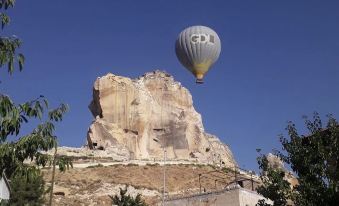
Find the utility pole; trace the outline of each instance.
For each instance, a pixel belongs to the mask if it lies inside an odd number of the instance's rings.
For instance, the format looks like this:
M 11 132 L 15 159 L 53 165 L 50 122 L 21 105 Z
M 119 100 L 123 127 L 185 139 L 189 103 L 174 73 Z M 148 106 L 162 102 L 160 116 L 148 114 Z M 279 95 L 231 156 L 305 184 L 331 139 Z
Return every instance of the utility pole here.
M 163 206 L 165 206 L 165 200 L 166 184 L 166 151 L 165 147 L 163 147 L 164 153 L 164 163 L 163 168 L 164 166 L 163 175 Z
M 200 191 L 199 189 L 201 195 L 201 174 L 199 174 L 199 185 Z
M 165 206 L 165 199 L 166 183 L 166 156 L 167 152 L 165 147 L 164 142 L 162 142 L 163 154 L 163 188 L 162 201 L 162 205 Z M 159 140 L 154 138 L 153 137 L 153 141 L 158 142 L 159 144 Z M 161 130 L 164 131 L 164 129 Z M 158 131 L 157 129 L 156 131 Z
M 235 165 L 234 169 L 234 173 L 235 177 L 234 181 L 237 185 L 237 169 Z
M 251 175 L 251 186 L 253 192 L 254 190 L 254 186 L 253 175 L 253 171 L 250 171 Z
M 152 139 L 156 142 L 161 143 L 161 144 L 163 151 L 163 163 L 164 161 L 163 170 L 163 190 L 162 201 L 162 205 L 165 206 L 165 201 L 166 183 L 166 157 L 167 153 L 166 148 L 166 138 L 165 136 L 161 136 L 163 137 L 161 141 L 158 140 L 160 139 Z M 160 104 L 160 124 L 161 128 L 158 128 L 152 129 L 156 132 L 161 132 L 165 133 L 165 128 L 163 128 L 162 114 L 163 112 L 163 95 L 164 91 L 162 86 L 161 88 L 157 88 L 157 89 L 161 89 L 161 93 Z M 167 89 L 165 89 L 165 92 L 167 92 Z

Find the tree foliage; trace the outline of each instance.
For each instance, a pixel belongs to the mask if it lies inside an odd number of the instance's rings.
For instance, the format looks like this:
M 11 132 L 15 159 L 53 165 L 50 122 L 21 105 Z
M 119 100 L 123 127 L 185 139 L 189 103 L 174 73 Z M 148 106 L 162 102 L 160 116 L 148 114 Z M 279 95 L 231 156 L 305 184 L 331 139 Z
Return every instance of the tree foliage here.
M 12 179 L 11 184 L 11 198 L 9 202 L 10 205 L 42 205 L 44 201 L 43 196 L 45 192 L 44 186 L 44 182 L 43 178 L 41 174 L 35 176 L 31 179 L 27 179 L 25 176 L 19 176 L 19 175 Z
M 298 184 L 292 187 L 285 177 L 286 173 L 280 169 L 271 167 L 263 154 L 258 159 L 259 166 L 261 170 L 261 177 L 263 184 L 257 191 L 265 197 L 274 200 L 274 206 L 280 206 L 288 205 L 287 199 L 291 201 L 296 205 L 301 206 L 319 206 L 317 205 L 330 206 L 339 205 L 339 126 L 337 120 L 328 114 L 328 121 L 325 128 L 318 113 L 314 113 L 312 120 L 304 117 L 306 127 L 309 132 L 307 135 L 300 135 L 297 130 L 294 122 L 288 122 L 287 130 L 289 138 L 280 137 L 280 141 L 282 145 L 282 151 L 275 151 L 275 153 L 285 164 L 289 165 L 298 180 Z M 261 206 L 268 204 L 263 201 L 257 204 Z
M 9 204 L 9 200 L 0 200 L 0 206 L 7 206 Z
M 17 51 L 20 47 L 22 43 L 22 42 L 19 38 L 14 35 L 9 37 L 7 36 L 0 36 L 0 67 L 7 66 L 8 70 L 8 71 L 11 75 L 14 71 L 15 65 L 14 67 L 15 62 L 18 62 L 20 72 L 23 68 L 24 62 L 25 62 L 25 58 L 23 54 L 22 53 L 18 53 Z M 15 3 L 15 0 L 0 0 L 0 14 L 1 28 L 4 29 L 4 27 L 10 23 L 10 18 L 6 13 L 6 12 L 9 8 L 13 8 Z
M 24 164 L 24 160 L 29 159 L 35 162 L 37 166 L 45 166 L 51 163 L 51 157 L 41 151 L 47 151 L 57 146 L 57 139 L 54 133 L 55 127 L 53 122 L 62 120 L 62 116 L 67 110 L 67 105 L 62 104 L 57 108 L 49 111 L 48 114 L 47 120 L 43 118 L 44 110 L 47 110 L 47 100 L 42 97 L 32 101 L 17 105 L 13 103 L 9 97 L 4 95 L 0 95 L 0 172 L 4 171 L 9 178 L 16 174 L 26 175 L 28 179 L 30 174 L 34 176 L 40 171 L 34 166 Z M 42 120 L 31 133 L 22 136 L 16 141 L 6 141 L 9 136 L 18 136 L 22 125 L 30 120 L 36 118 Z M 70 162 L 65 158 L 59 158 L 58 164 L 62 170 L 66 169 L 66 165 Z
M 39 167 L 43 167 L 52 163 L 54 157 L 49 156 L 44 152 L 57 147 L 57 138 L 54 134 L 55 128 L 54 123 L 62 121 L 64 114 L 68 111 L 68 106 L 64 104 L 60 104 L 60 106 L 54 109 L 50 109 L 46 98 L 41 95 L 36 99 L 19 104 L 14 103 L 9 96 L 0 92 L 0 177 L 4 172 L 11 181 L 11 186 L 16 189 L 12 192 L 18 192 L 12 197 L 21 202 L 28 201 L 36 202 L 35 206 L 40 202 L 42 194 L 40 190 L 44 187 Z M 7 67 L 8 74 L 12 75 L 15 69 L 15 62 L 18 62 L 19 72 L 23 69 L 25 59 L 23 54 L 17 52 L 21 45 L 21 40 L 14 36 L 0 36 L 0 68 Z M 8 9 L 14 7 L 15 0 L 0 0 L 0 20 L 2 29 L 10 23 L 10 18 L 6 13 Z M 72 162 L 67 158 L 63 156 L 57 156 L 55 161 L 61 171 L 64 171 L 67 167 L 72 166 Z M 21 134 L 20 131 L 23 125 L 33 120 L 38 120 L 38 124 L 29 134 Z M 26 160 L 30 160 L 35 162 L 35 164 L 27 164 L 23 162 Z M 35 191 L 36 195 L 23 195 L 25 194 L 34 193 Z M 19 192 L 20 186 L 23 191 Z M 28 191 L 30 187 L 33 191 Z
M 111 196 L 110 197 L 112 200 L 113 205 L 122 206 L 147 206 L 147 204 L 142 199 L 140 194 L 136 194 L 138 195 L 134 198 L 132 196 L 128 195 L 126 195 L 127 191 L 127 187 L 124 189 L 120 188 L 120 197 L 119 195 Z
M 260 168 L 262 172 L 260 177 L 263 184 L 257 188 L 257 192 L 265 197 L 270 199 L 274 201 L 274 206 L 283 206 L 287 205 L 288 199 L 291 199 L 292 195 L 290 186 L 289 182 L 285 179 L 285 170 L 278 168 L 272 167 L 269 163 L 265 155 L 261 155 L 258 159 L 259 167 Z M 262 200 L 256 205 L 261 206 L 268 206 L 271 204 L 266 203 L 265 200 Z

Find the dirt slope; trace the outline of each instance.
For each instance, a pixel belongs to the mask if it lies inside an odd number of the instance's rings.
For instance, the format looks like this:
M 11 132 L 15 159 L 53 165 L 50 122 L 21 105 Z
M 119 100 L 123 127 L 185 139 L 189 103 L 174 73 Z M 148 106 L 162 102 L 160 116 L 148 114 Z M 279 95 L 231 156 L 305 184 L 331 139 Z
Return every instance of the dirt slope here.
M 54 205 L 110 205 L 112 204 L 108 195 L 113 195 L 118 193 L 120 187 L 125 187 L 125 185 L 130 185 L 128 190 L 133 196 L 140 192 L 150 205 L 154 205 L 161 200 L 163 183 L 163 167 L 157 164 L 151 165 L 141 166 L 130 164 L 129 165 L 95 166 L 88 168 L 77 168 L 71 169 L 63 173 L 57 172 L 56 177 L 56 181 L 55 192 L 66 195 L 54 195 Z M 202 192 L 206 192 L 224 188 L 230 182 L 234 180 L 234 172 L 226 173 L 217 172 L 212 166 L 200 165 L 182 165 L 166 165 L 166 194 L 169 198 L 197 193 L 200 191 L 199 174 L 201 174 L 200 178 Z M 44 175 L 47 183 L 50 181 L 50 170 L 44 169 Z M 244 186 L 250 187 L 250 180 Z M 238 174 L 238 178 L 242 175 Z

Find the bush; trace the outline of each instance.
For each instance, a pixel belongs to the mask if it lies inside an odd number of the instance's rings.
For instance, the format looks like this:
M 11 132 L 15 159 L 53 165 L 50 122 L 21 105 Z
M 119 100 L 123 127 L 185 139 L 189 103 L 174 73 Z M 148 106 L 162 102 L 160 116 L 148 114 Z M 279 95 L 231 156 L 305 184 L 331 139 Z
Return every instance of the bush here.
M 9 203 L 11 205 L 43 205 L 44 199 L 43 200 L 44 191 L 44 187 L 45 183 L 41 174 L 38 175 L 29 177 L 22 175 L 13 176 L 10 180 L 11 192 L 11 197 Z
M 126 195 L 127 191 L 127 186 L 126 189 L 124 189 L 120 188 L 120 196 L 117 195 L 111 196 L 110 197 L 112 200 L 113 205 L 122 206 L 148 206 L 141 198 L 141 194 L 136 194 L 138 195 L 134 198 L 129 195 Z

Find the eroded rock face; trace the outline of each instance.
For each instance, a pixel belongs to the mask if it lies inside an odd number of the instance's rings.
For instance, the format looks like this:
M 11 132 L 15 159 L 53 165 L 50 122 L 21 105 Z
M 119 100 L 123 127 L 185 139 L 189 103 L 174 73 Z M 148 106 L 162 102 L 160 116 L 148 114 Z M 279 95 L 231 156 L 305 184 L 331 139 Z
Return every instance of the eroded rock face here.
M 174 81 L 173 76 L 161 71 L 153 71 L 133 80 L 125 77 L 108 74 L 97 79 L 94 84 L 93 93 L 93 99 L 89 107 L 95 119 L 90 126 L 87 136 L 88 147 L 92 149 L 95 148 L 106 149 L 110 147 L 118 145 L 125 148 L 130 152 L 129 159 L 163 159 L 163 147 L 165 147 L 168 159 L 185 160 L 190 160 L 208 163 L 217 162 L 229 166 L 233 166 L 236 164 L 231 151 L 228 146 L 220 142 L 218 138 L 205 132 L 202 124 L 201 115 L 194 110 L 192 97 L 189 91 L 178 82 Z
M 284 171 L 285 175 L 284 179 L 288 181 L 290 184 L 292 188 L 299 183 L 298 182 L 297 178 L 294 175 L 292 171 L 290 171 L 287 169 L 286 168 L 283 161 L 277 156 L 271 153 L 268 153 L 266 156 L 266 157 L 268 161 L 269 166 L 275 169 L 280 169 L 278 170 Z
M 266 156 L 266 158 L 268 161 L 269 166 L 275 169 L 280 169 L 286 171 L 284 170 L 288 171 L 285 168 L 283 161 L 277 156 L 271 153 L 268 153 Z

